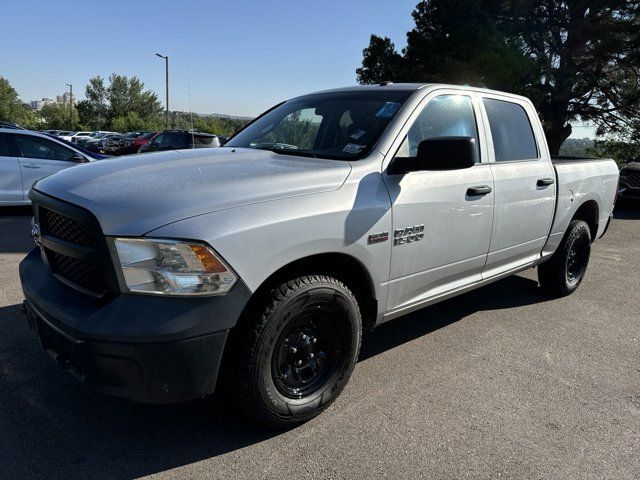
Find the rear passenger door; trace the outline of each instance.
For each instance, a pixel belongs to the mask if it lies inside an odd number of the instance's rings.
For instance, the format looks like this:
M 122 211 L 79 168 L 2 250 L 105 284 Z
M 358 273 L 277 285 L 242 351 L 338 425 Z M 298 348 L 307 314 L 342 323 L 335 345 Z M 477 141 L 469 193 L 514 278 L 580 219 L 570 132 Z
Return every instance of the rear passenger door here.
M 12 136 L 15 140 L 19 155 L 19 161 L 22 178 L 22 188 L 26 199 L 33 184 L 38 180 L 64 169 L 77 165 L 80 155 L 73 150 L 65 146 L 51 140 L 35 135 L 16 134 Z
M 554 213 L 556 192 L 555 171 L 549 158 L 546 145 L 540 145 L 535 138 L 544 138 L 538 121 L 531 121 L 537 114 L 529 104 L 509 97 L 483 95 L 482 102 L 490 133 L 491 165 L 495 186 L 494 224 L 486 267 L 483 272 L 484 279 L 517 268 L 538 258 L 549 233 Z M 539 130 L 534 134 L 533 127 Z
M 9 203 L 24 201 L 22 186 L 22 180 L 18 158 L 11 152 L 7 134 L 0 133 L 0 203 Z

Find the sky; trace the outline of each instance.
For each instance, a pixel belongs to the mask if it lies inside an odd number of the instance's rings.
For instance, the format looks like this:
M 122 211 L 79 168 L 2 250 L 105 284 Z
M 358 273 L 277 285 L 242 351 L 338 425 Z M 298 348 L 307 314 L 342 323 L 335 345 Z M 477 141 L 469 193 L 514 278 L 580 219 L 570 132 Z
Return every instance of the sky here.
M 82 99 L 88 79 L 98 74 L 106 78 L 112 73 L 136 76 L 164 102 L 164 61 L 155 56 L 156 52 L 169 56 L 170 78 L 170 110 L 190 111 L 189 82 L 191 86 L 191 110 L 197 113 L 219 113 L 242 116 L 254 116 L 282 100 L 313 91 L 356 84 L 356 69 L 361 65 L 363 49 L 368 46 L 370 34 L 390 37 L 399 52 L 406 44 L 406 34 L 414 25 L 411 14 L 418 0 L 288 0 L 238 0 L 234 1 L 202 0 L 81 0 L 20 0 L 3 2 L 0 18 L 0 76 L 7 78 L 25 102 L 54 97 L 67 91 L 66 82 L 73 85 L 75 98 Z M 573 130 L 573 138 L 592 137 L 595 129 L 575 124 Z
M 81 99 L 89 78 L 96 75 L 107 77 L 112 73 L 137 76 L 164 101 L 164 61 L 155 56 L 156 52 L 170 56 L 170 110 L 189 110 L 189 75 L 191 86 L 191 104 L 194 112 L 254 116 L 280 101 L 302 94 L 356 83 L 355 69 L 361 65 L 362 53 L 373 33 L 390 37 L 400 50 L 406 43 L 406 33 L 413 25 L 411 13 L 418 0 L 329 0 L 313 1 L 255 0 L 217 1 L 117 0 L 49 1 L 20 0 L 3 2 L 0 18 L 0 76 L 7 77 L 24 102 L 59 95 L 67 89 L 65 83 L 73 83 L 74 97 Z

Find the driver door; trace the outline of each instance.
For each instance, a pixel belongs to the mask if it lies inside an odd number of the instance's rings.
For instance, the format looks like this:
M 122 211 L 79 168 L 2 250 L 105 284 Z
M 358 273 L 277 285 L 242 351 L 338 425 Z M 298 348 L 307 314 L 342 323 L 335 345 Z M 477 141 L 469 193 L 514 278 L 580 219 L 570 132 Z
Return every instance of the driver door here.
M 22 178 L 22 186 L 25 200 L 29 191 L 34 183 L 38 180 L 62 170 L 78 164 L 75 158 L 77 154 L 72 150 L 62 145 L 47 139 L 33 135 L 16 134 L 12 136 L 15 140 L 19 157 L 19 161 Z
M 477 100 L 473 94 L 439 90 L 428 96 L 416 110 L 401 135 L 402 140 L 395 157 L 415 157 L 419 143 L 424 139 L 453 136 L 475 137 L 478 147 L 476 158 L 480 159 L 472 168 L 437 171 L 417 171 L 390 176 L 386 170 L 383 177 L 391 196 L 393 217 L 392 253 L 387 312 L 398 312 L 480 280 L 490 245 L 493 218 L 494 196 L 494 184 L 485 145 L 480 140 L 481 122 Z

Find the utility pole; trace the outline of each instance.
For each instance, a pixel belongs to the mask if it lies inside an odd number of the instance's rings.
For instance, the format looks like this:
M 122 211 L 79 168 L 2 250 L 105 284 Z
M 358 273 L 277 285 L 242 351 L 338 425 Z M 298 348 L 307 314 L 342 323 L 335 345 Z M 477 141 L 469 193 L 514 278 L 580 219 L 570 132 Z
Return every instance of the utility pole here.
M 155 55 L 165 60 L 165 83 L 166 97 L 165 104 L 166 102 L 165 118 L 166 130 L 169 130 L 169 77 L 168 56 L 164 56 L 158 53 L 155 54 Z
M 70 91 L 69 104 L 69 131 L 72 131 L 72 115 L 73 101 L 72 84 L 68 84 L 64 84 L 69 87 Z

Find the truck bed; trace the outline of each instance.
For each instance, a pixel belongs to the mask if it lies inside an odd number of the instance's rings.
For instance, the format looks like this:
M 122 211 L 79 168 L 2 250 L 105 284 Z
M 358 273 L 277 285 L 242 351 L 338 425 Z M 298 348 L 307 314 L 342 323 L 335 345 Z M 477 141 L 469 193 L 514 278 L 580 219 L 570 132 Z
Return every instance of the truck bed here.
M 552 156 L 552 161 L 556 174 L 557 201 L 554 218 L 548 241 L 543 251 L 543 257 L 552 254 L 560 243 L 571 220 L 574 216 L 578 208 L 582 208 L 586 204 L 595 202 L 595 208 L 597 212 L 598 230 L 592 240 L 594 241 L 602 235 L 611 216 L 617 192 L 618 174 L 618 167 L 613 159 L 572 157 L 568 156 Z
M 553 164 L 573 163 L 578 162 L 606 161 L 611 159 L 606 159 L 595 157 L 588 157 L 570 156 L 556 155 L 552 155 L 551 158 Z

